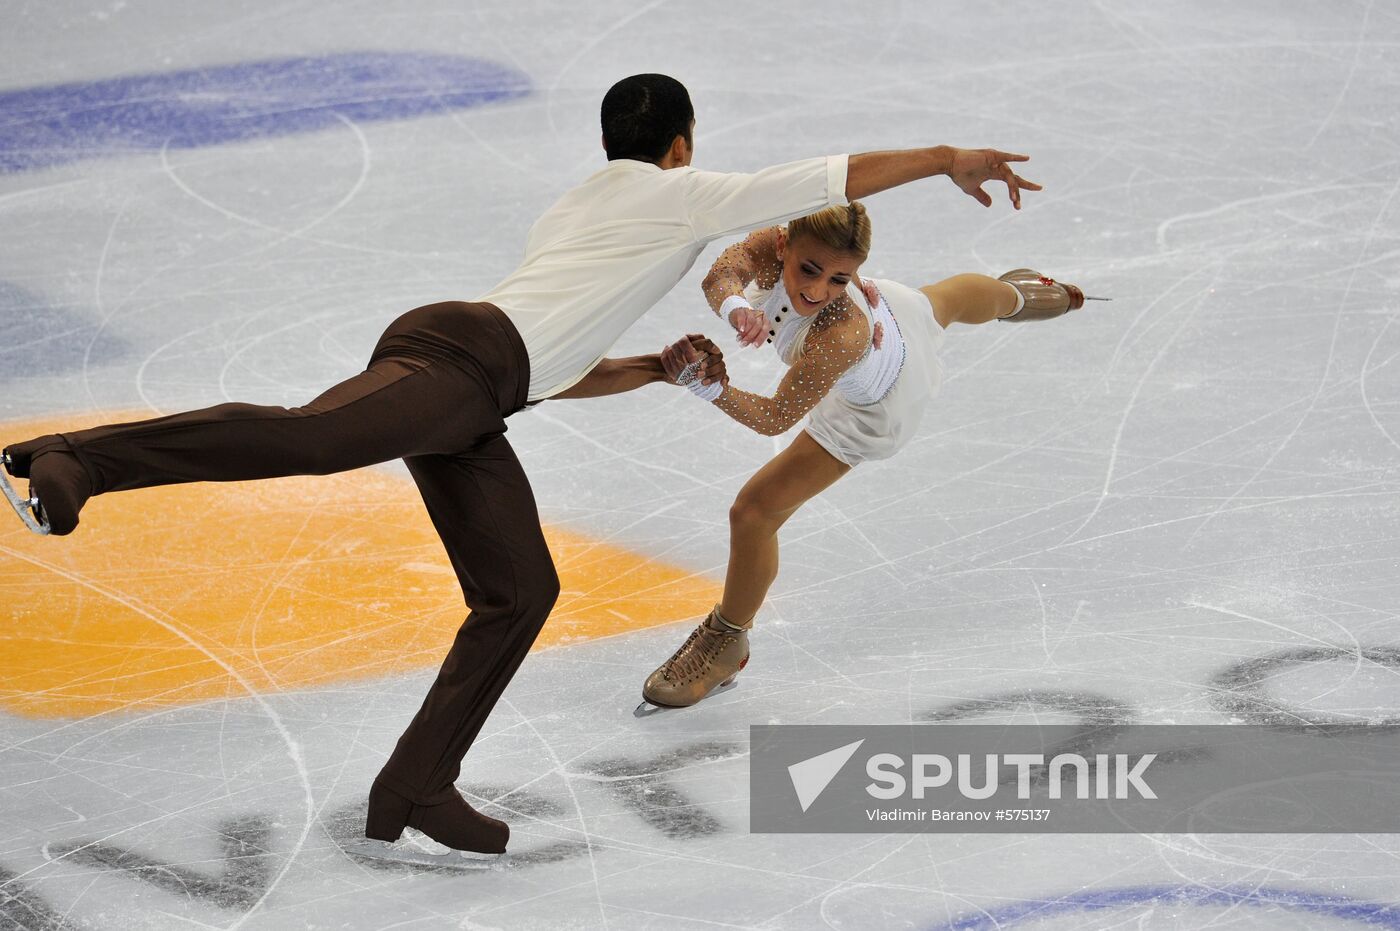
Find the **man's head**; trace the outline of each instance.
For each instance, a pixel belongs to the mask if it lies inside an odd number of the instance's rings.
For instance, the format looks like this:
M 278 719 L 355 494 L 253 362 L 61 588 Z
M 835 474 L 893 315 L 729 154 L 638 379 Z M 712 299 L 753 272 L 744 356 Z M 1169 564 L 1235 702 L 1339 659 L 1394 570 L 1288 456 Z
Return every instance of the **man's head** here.
M 603 144 L 609 160 L 636 159 L 667 167 L 690 164 L 693 148 L 694 111 L 686 88 L 673 78 L 659 74 L 641 74 L 628 77 L 616 83 L 605 95 L 601 109 Z

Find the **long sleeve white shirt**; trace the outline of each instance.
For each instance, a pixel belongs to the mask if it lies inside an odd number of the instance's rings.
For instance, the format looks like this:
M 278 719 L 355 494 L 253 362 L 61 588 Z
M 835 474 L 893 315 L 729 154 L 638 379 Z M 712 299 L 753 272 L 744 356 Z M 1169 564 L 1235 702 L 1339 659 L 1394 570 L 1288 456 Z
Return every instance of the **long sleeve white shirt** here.
M 797 161 L 748 174 L 707 172 L 691 168 L 666 169 L 638 160 L 616 160 L 565 195 L 536 221 L 529 234 L 523 262 L 512 274 L 478 300 L 496 305 L 514 323 L 522 338 L 530 361 L 529 401 L 545 399 L 575 384 L 605 356 L 623 332 L 683 278 L 709 241 L 804 215 L 831 205 L 844 205 L 848 156 L 843 155 Z

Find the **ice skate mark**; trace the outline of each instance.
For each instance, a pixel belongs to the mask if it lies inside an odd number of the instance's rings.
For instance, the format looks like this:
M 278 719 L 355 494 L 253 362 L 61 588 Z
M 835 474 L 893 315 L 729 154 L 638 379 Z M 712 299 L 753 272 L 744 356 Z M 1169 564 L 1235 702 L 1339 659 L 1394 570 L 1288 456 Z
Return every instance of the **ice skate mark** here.
M 69 571 L 54 563 L 49 563 L 6 547 L 0 547 L 0 551 L 102 596 L 105 600 L 126 608 L 171 634 L 203 655 L 227 674 L 232 682 L 245 691 L 265 716 L 281 740 L 303 790 L 304 818 L 301 830 L 278 872 L 269 882 L 263 893 L 231 928 L 237 928 L 248 915 L 259 906 L 267 894 L 282 881 L 305 841 L 314 817 L 310 778 L 299 744 L 293 739 L 282 718 L 267 700 L 254 689 L 246 677 L 167 614 L 145 606 L 136 598 Z
M 361 153 L 358 177 L 338 201 L 320 214 L 295 229 L 287 230 L 268 224 L 225 207 L 195 190 L 179 176 L 169 157 L 169 145 L 160 148 L 161 167 L 171 182 L 185 194 L 197 202 L 231 220 L 271 234 L 277 237 L 225 259 L 204 266 L 205 272 L 234 263 L 247 261 L 251 256 L 266 252 L 289 240 L 294 239 L 345 250 L 376 255 L 403 256 L 408 254 L 385 249 L 340 242 L 305 235 L 332 217 L 353 201 L 365 184 L 372 164 L 371 150 L 367 139 L 358 125 L 337 112 L 335 117 L 354 135 Z
M 1062 546 L 1071 542 L 1096 519 L 1103 506 L 1112 495 L 1112 487 L 1125 429 L 1142 391 L 1159 363 L 1179 336 L 1194 319 L 1211 288 L 1219 279 L 1224 266 L 1217 265 L 1214 269 L 1215 274 L 1209 283 L 1197 291 L 1191 309 L 1171 333 L 1170 337 L 1163 341 L 1137 381 L 1124 409 L 1115 433 L 1102 487 L 1098 497 L 1089 513 L 1077 527 L 1056 545 Z M 1189 281 L 1192 276 L 1185 277 L 1179 285 Z M 1163 294 L 1162 298 L 1174 291 L 1174 287 Z
M 607 909 L 604 903 L 595 850 L 595 842 L 585 812 L 566 770 L 566 766 L 554 747 L 536 725 L 533 719 L 519 710 L 508 697 L 503 696 L 500 701 L 535 737 L 553 764 L 551 772 L 556 772 L 563 776 L 563 785 L 569 796 L 573 812 L 579 823 L 578 833 L 582 836 L 584 851 L 588 864 L 594 896 L 600 922 L 605 927 L 607 923 Z
M 1332 105 L 1308 142 L 1302 149 L 1309 152 L 1331 124 L 1348 93 L 1357 74 L 1363 49 L 1367 48 L 1365 39 L 1375 5 L 1375 0 L 1370 0 L 1366 6 L 1358 36 L 1354 44 L 1352 58 L 1344 81 Z
M 1339 192 L 1353 192 L 1359 188 L 1381 186 L 1380 182 L 1359 184 L 1330 184 L 1298 189 L 1289 189 L 1273 193 L 1242 198 L 1199 211 L 1185 213 L 1170 217 L 1158 224 L 1155 235 L 1158 250 L 1168 249 L 1167 237 L 1172 228 L 1180 223 L 1208 219 L 1243 208 L 1262 204 L 1308 197 L 1319 194 L 1329 194 Z
M 431 53 L 361 51 L 275 59 L 11 91 L 0 95 L 0 173 L 48 167 L 86 158 L 127 155 L 170 148 L 187 149 L 316 131 L 333 126 L 339 117 L 360 122 L 399 120 L 450 112 L 516 99 L 530 93 L 530 79 L 513 68 L 482 59 Z
M 1385 367 L 1395 360 L 1394 355 L 1372 368 L 1371 360 L 1377 348 L 1396 319 L 1393 317 L 1388 320 L 1374 341 L 1361 365 L 1361 372 L 1359 378 L 1359 391 L 1368 415 L 1375 426 L 1391 445 L 1400 450 L 1400 443 L 1382 423 L 1375 413 L 1367 387 L 1367 379 L 1371 372 Z
M 1386 714 L 1379 708 L 1373 715 L 1328 713 L 1301 708 L 1269 694 L 1269 686 L 1290 669 L 1327 663 L 1351 663 L 1348 680 L 1369 663 L 1395 674 L 1400 673 L 1400 647 L 1349 648 L 1324 646 L 1293 648 L 1240 662 L 1214 675 L 1208 684 L 1210 705 L 1223 715 L 1242 720 L 1248 724 L 1293 726 L 1319 736 L 1360 725 L 1392 730 L 1400 729 L 1400 714 Z
M 85 377 L 89 366 L 115 363 L 130 354 L 130 344 L 107 332 L 102 321 L 94 320 L 75 305 L 55 305 L 36 295 L 9 282 L 0 281 L 0 329 L 7 335 L 0 347 L 0 380 L 7 381 L 19 378 L 63 375 L 82 371 Z
M 542 406 L 532 411 L 532 416 L 540 420 L 549 422 L 555 428 L 592 447 L 612 458 L 616 458 L 616 450 L 585 431 L 565 421 L 546 413 Z M 659 463 L 629 460 L 628 465 L 655 471 L 675 477 L 699 489 L 709 489 L 723 481 L 724 477 L 708 481 L 685 470 L 664 465 Z
M 259 902 L 272 884 L 274 855 L 271 851 L 271 820 L 262 816 L 227 821 L 219 827 L 220 858 L 223 864 L 222 874 L 212 875 L 177 864 L 161 861 L 137 852 L 101 842 L 69 842 L 51 846 L 52 856 L 110 871 L 120 872 L 177 896 L 230 910 L 247 911 Z
M 554 119 L 552 102 L 565 76 L 586 56 L 610 36 L 632 22 L 671 2 L 671 0 L 654 0 L 617 19 L 605 29 L 593 35 L 588 42 L 581 45 L 570 59 L 559 68 L 547 91 L 546 98 L 546 115 L 551 133 L 558 137 L 564 136 Z
M 697 766 L 745 756 L 747 750 L 738 744 L 717 741 L 693 745 L 665 753 L 644 761 L 621 759 L 606 760 L 590 764 L 587 776 L 601 780 L 618 800 L 650 826 L 671 839 L 686 839 L 711 836 L 725 832 L 723 824 L 680 789 L 667 775 L 687 771 Z
M 1183 908 L 1238 908 L 1242 906 L 1284 913 L 1303 914 L 1354 922 L 1368 927 L 1400 931 L 1400 905 L 1369 902 L 1344 896 L 1259 886 L 1205 886 L 1186 884 L 1081 890 L 1050 898 L 1031 899 L 1012 905 L 989 909 L 942 924 L 928 926 L 928 931 L 1005 931 L 1023 924 L 1037 925 L 1060 916 L 1117 912 L 1112 927 L 1135 927 L 1134 916 L 1150 921 L 1157 908 L 1170 908 L 1173 914 Z
M 1333 329 L 1327 358 L 1315 390 L 1309 399 L 1307 408 L 1293 427 L 1258 469 L 1237 488 L 1228 499 L 1207 515 L 1182 545 L 1183 549 L 1193 541 L 1217 515 L 1234 503 L 1272 465 L 1274 461 L 1292 442 L 1316 408 L 1326 389 L 1338 355 L 1338 341 L 1358 271 L 1358 264 L 1353 264 L 1345 286 L 1337 302 Z M 1381 224 L 1400 191 L 1400 180 L 1397 180 L 1370 225 L 1359 251 L 1363 257 L 1367 254 Z M 1365 373 L 1364 362 L 1362 374 L 1352 381 L 1359 381 Z
M 18 881 L 18 876 L 0 867 L 0 928 L 30 931 L 73 931 L 78 927 L 50 908 L 42 897 Z

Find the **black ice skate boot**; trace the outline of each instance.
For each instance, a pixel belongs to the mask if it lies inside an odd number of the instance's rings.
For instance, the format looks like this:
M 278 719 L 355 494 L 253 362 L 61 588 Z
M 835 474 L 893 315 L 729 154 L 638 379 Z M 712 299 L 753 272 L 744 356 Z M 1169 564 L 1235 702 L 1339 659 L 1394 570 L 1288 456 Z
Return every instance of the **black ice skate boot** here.
M 4 476 L 0 474 L 0 489 L 27 527 L 37 534 L 66 535 L 77 527 L 79 511 L 92 494 L 92 486 L 86 470 L 63 438 L 57 435 L 49 435 L 5 448 L 0 454 L 0 463 L 11 476 L 30 479 L 29 496 L 22 498 Z
M 458 850 L 487 854 L 499 854 L 505 851 L 510 831 L 505 823 L 477 812 L 455 789 L 440 804 L 418 805 L 377 781 L 371 787 L 366 828 L 366 837 L 390 842 L 398 839 L 405 826 L 415 828 L 439 843 Z
M 503 857 L 510 830 L 505 823 L 478 813 L 453 787 L 439 801 L 428 805 L 419 805 L 376 779 L 370 791 L 364 840 L 343 839 L 340 844 L 346 853 L 361 859 L 419 865 L 452 870 L 473 870 L 489 868 Z M 407 827 L 415 830 L 405 833 Z

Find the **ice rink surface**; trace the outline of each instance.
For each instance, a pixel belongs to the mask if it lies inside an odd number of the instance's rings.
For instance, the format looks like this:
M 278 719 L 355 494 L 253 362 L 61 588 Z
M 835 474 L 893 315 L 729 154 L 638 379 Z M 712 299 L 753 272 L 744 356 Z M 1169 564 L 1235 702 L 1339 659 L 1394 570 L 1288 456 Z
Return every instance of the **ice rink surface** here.
M 658 608 L 644 589 L 603 599 L 622 628 L 560 637 L 528 659 L 467 758 L 461 788 L 514 828 L 509 866 L 469 876 L 355 862 L 335 842 L 359 832 L 367 786 L 422 697 L 461 610 L 430 537 L 363 569 L 355 553 L 386 551 L 375 540 L 326 553 L 287 542 L 327 539 L 324 521 L 361 516 L 370 479 L 306 480 L 242 505 L 221 488 L 185 489 L 178 512 L 132 491 L 124 523 L 91 510 L 72 539 L 36 540 L 11 520 L 0 534 L 5 654 L 0 696 L 0 928 L 837 928 L 1400 928 L 1400 838 L 1387 835 L 750 835 L 746 728 L 755 723 L 906 723 L 973 706 L 984 721 L 1078 720 L 1087 711 L 1146 724 L 1399 719 L 1400 486 L 1400 12 L 1390 3 L 673 3 L 369 3 L 11 2 L 0 16 L 0 407 L 9 422 L 154 415 L 230 400 L 295 405 L 360 368 L 387 322 L 420 303 L 475 297 L 514 267 L 533 217 L 602 164 L 596 108 L 606 87 L 626 73 L 662 70 L 687 82 L 697 106 L 697 166 L 741 171 L 808 155 L 943 143 L 1020 150 L 1044 193 L 984 210 L 942 178 L 870 198 L 876 245 L 864 271 L 913 284 L 1028 265 L 1116 299 L 1045 324 L 954 329 L 944 346 L 945 386 L 914 444 L 890 462 L 860 467 L 784 528 L 782 574 L 753 634 L 753 660 L 735 688 L 689 711 L 634 719 L 641 681 L 708 608 L 727 556 L 727 509 L 741 483 L 790 439 L 755 436 L 681 392 L 658 385 L 617 399 L 548 403 L 509 424 L 551 532 L 667 567 L 705 592 Z M 618 354 L 652 351 L 689 329 L 714 329 L 697 284 L 717 248 L 621 341 Z M 444 624 L 389 667 L 377 631 L 416 623 L 394 599 L 428 575 L 443 581 L 429 608 Z M 298 640 L 310 574 L 356 616 L 344 635 Z M 764 390 L 777 382 L 772 354 L 735 348 L 728 353 L 735 383 Z M 424 521 L 398 466 L 370 478 L 408 491 L 368 525 Z M 188 572 L 190 552 L 225 545 L 258 554 L 220 573 Z M 218 108 L 262 96 L 288 101 L 230 130 Z M 355 637 L 370 658 L 356 669 L 316 652 Z M 251 586 L 248 612 L 206 619 L 237 586 Z M 293 532 L 271 518 L 301 503 Z

